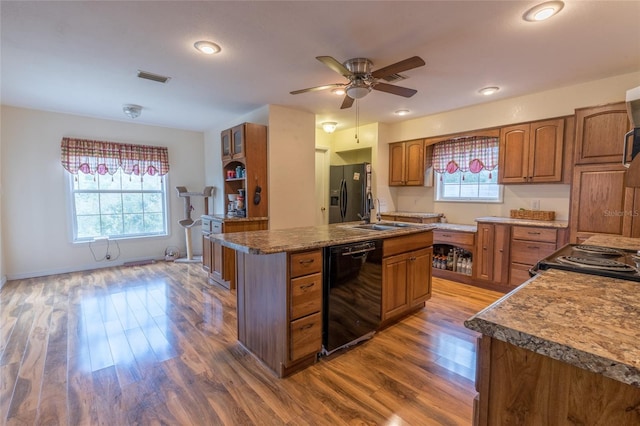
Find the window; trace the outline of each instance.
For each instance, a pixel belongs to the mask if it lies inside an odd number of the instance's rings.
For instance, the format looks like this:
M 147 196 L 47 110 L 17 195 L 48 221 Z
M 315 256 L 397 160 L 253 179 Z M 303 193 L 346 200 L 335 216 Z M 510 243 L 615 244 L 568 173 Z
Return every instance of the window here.
M 86 174 L 70 175 L 72 200 L 73 234 L 74 241 L 85 241 L 102 236 L 118 238 L 167 235 L 166 185 L 162 176 L 138 176 L 126 175 L 119 169 L 115 174 L 94 175 Z
M 502 202 L 502 187 L 498 183 L 498 137 L 468 137 L 445 141 L 435 145 L 433 152 L 433 167 L 436 174 L 436 186 L 435 197 L 436 201 L 493 202 Z
M 74 241 L 90 241 L 97 237 L 122 238 L 167 235 L 167 188 L 165 175 L 169 172 L 168 148 L 77 139 L 63 138 L 61 146 L 63 167 L 69 172 L 69 191 L 71 195 L 71 209 L 73 236 Z

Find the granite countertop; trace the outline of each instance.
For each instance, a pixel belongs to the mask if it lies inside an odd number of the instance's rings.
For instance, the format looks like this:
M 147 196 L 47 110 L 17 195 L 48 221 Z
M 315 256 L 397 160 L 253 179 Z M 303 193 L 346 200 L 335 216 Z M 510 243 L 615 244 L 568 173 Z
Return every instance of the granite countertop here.
M 442 217 L 443 215 L 442 213 L 438 213 L 416 212 L 401 212 L 396 211 L 392 212 L 382 212 L 379 214 L 384 215 L 400 217 L 405 217 L 426 218 L 431 218 Z
M 209 235 L 209 238 L 217 240 L 224 246 L 242 252 L 252 254 L 268 254 L 306 250 L 341 244 L 400 236 L 429 231 L 433 229 L 433 224 L 412 224 L 408 226 L 390 230 L 376 230 L 358 229 L 353 226 L 362 225 L 361 221 L 345 223 L 274 230 L 269 230 Z
M 435 228 L 433 230 L 440 230 L 455 231 L 462 232 L 477 233 L 477 225 L 470 225 L 450 223 L 435 223 L 430 225 Z
M 568 221 L 564 221 L 558 220 L 550 221 L 538 220 L 522 219 L 494 216 L 489 216 L 487 217 L 481 217 L 474 219 L 478 222 L 499 223 L 512 225 L 529 226 L 545 227 L 554 228 L 568 228 Z
M 263 221 L 268 220 L 268 217 L 252 217 L 248 218 L 244 217 L 229 217 L 223 214 L 214 214 L 212 215 L 202 215 L 203 218 L 209 218 L 210 220 L 225 221 L 242 221 L 246 222 L 257 221 Z
M 600 246 L 609 247 L 628 250 L 639 251 L 640 249 L 640 239 L 638 238 L 621 237 L 612 235 L 610 236 L 602 234 L 603 235 L 596 235 L 592 236 L 585 240 L 583 244 Z
M 640 312 L 639 283 L 630 281 L 551 269 L 541 273 L 466 321 L 465 326 L 486 335 L 619 381 L 640 388 Z

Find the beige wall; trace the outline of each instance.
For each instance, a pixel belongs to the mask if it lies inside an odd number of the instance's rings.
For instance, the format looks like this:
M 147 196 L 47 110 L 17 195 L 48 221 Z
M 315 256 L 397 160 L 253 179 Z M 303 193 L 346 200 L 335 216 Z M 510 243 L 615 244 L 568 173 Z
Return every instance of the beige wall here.
M 2 115 L 0 112 L 0 289 L 6 281 L 5 264 L 3 250 L 4 245 L 2 229 L 3 228 L 2 221 L 3 201 L 2 168 L 2 158 L 3 144 L 2 142 L 3 138 L 1 133 L 2 125 Z
M 315 114 L 270 104 L 269 109 L 268 149 L 269 199 L 269 209 L 270 229 L 279 229 L 303 226 L 311 226 L 315 224 L 315 122 Z
M 201 133 L 70 115 L 3 106 L 1 110 L 2 127 L 1 132 L 2 145 L 1 170 L 3 186 L 2 201 L 2 233 L 4 272 L 9 279 L 112 266 L 128 261 L 163 258 L 167 246 L 178 246 L 183 256 L 186 251 L 185 234 L 177 222 L 184 217 L 184 200 L 176 195 L 175 186 L 186 186 L 189 191 L 201 191 L 205 184 L 203 161 L 203 134 Z M 68 206 L 66 173 L 60 163 L 60 141 L 64 136 L 132 143 L 165 146 L 169 148 L 170 170 L 168 177 L 169 227 L 170 235 L 166 237 L 143 238 L 119 241 L 121 253 L 119 258 L 109 262 L 95 262 L 87 243 L 71 244 L 71 226 Z M 203 211 L 202 199 L 192 197 L 195 218 Z M 194 237 L 193 241 L 194 253 L 202 252 L 200 238 Z M 199 233 L 199 228 L 193 228 L 194 233 Z
M 637 86 L 640 79 L 640 72 L 615 77 L 514 98 L 508 99 L 400 122 L 390 125 L 386 137 L 380 139 L 382 145 L 391 142 L 453 133 L 534 120 L 573 114 L 575 108 L 586 107 L 614 102 L 623 101 L 627 89 Z M 554 210 L 558 219 L 567 220 L 569 213 L 570 186 L 559 184 L 553 185 L 508 185 L 504 187 L 504 204 L 454 203 L 434 202 L 434 188 L 391 188 L 388 210 L 441 212 L 445 214 L 450 222 L 468 224 L 473 224 L 476 217 L 489 215 L 509 216 L 509 209 L 531 208 L 531 201 L 540 200 L 540 210 Z

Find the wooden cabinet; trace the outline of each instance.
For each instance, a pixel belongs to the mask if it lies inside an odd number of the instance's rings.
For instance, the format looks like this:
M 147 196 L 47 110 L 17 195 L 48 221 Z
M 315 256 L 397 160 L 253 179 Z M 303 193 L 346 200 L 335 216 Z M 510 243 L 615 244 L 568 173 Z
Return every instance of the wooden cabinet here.
M 267 229 L 268 221 L 262 220 L 225 219 L 213 216 L 202 216 L 203 250 L 203 268 L 208 274 L 209 282 L 218 284 L 228 289 L 236 289 L 236 272 L 235 251 L 231 249 L 224 247 L 214 239 L 210 238 L 210 235 L 226 233 L 254 231 Z
M 382 322 L 383 326 L 411 312 L 424 306 L 424 302 L 431 297 L 432 246 L 432 232 L 427 232 L 403 237 L 392 238 L 384 240 L 383 245 L 382 278 Z
M 470 232 L 440 229 L 434 229 L 433 234 L 434 263 L 432 272 L 434 276 L 469 284 L 473 284 L 472 275 L 465 270 L 458 270 L 457 260 L 450 270 L 438 267 L 438 261 L 449 253 L 449 249 L 456 251 L 456 260 L 459 255 L 463 259 L 465 263 L 468 261 L 472 264 L 476 256 L 476 233 Z
M 267 132 L 266 126 L 250 123 L 244 123 L 221 132 L 222 160 L 222 170 L 224 182 L 224 198 L 226 204 L 228 194 L 238 194 L 241 189 L 245 191 L 245 217 L 268 217 Z M 243 171 L 244 176 L 237 176 L 235 171 L 239 168 Z M 233 176 L 228 175 L 231 171 Z
M 529 271 L 537 262 L 555 251 L 558 247 L 559 235 L 562 231 L 552 228 L 533 227 L 525 226 L 513 226 L 511 232 L 510 257 L 511 262 L 510 266 L 509 283 L 512 287 L 516 287 L 526 281 L 530 278 Z
M 574 243 L 581 242 L 594 234 L 608 234 L 629 237 L 640 237 L 640 193 L 637 189 L 625 187 L 627 169 L 622 166 L 622 158 L 624 135 L 630 128 L 624 102 L 597 107 L 576 109 L 576 131 L 575 162 L 571 192 L 570 227 L 570 241 Z
M 424 139 L 400 142 L 389 144 L 389 156 L 390 160 L 389 167 L 389 186 L 420 186 L 424 184 L 425 161 L 424 156 Z
M 258 255 L 238 252 L 237 263 L 238 278 L 237 299 L 238 340 L 248 349 L 259 358 L 281 378 L 316 362 L 317 355 L 322 349 L 322 302 L 323 298 L 322 285 L 322 249 L 301 252 Z
M 245 142 L 245 129 L 249 126 L 253 125 L 249 123 L 244 123 L 229 129 L 225 130 L 221 132 L 222 161 L 228 160 L 245 158 L 244 146 Z
M 509 243 L 509 238 L 511 230 L 511 225 L 487 223 L 479 223 L 478 226 L 476 256 L 474 263 L 474 273 L 476 278 L 496 285 L 499 287 L 504 286 L 508 283 Z
M 594 164 L 613 163 L 621 164 L 623 151 L 624 135 L 630 128 L 626 106 L 624 102 L 594 107 L 575 109 L 576 127 L 575 164 Z
M 540 425 L 612 425 L 629 426 L 638 424 L 638 414 L 635 408 L 640 400 L 640 388 L 620 382 L 604 376 L 496 339 L 484 336 L 480 340 L 477 352 L 476 389 L 479 393 L 474 404 L 474 426 L 505 425 L 535 426 Z
M 500 132 L 499 165 L 499 183 L 503 184 L 520 183 L 553 183 L 562 182 L 565 123 L 563 118 L 519 124 L 502 128 Z

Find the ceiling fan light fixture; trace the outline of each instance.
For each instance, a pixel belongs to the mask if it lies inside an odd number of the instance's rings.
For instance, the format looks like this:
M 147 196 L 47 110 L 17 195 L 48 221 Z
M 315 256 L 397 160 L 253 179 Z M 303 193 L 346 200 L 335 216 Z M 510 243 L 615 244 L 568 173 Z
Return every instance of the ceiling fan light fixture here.
M 530 9 L 526 11 L 523 15 L 523 20 L 530 22 L 537 22 L 545 20 L 555 15 L 563 9 L 564 5 L 563 1 L 549 1 L 537 5 Z
M 337 122 L 324 122 L 320 124 L 325 132 L 330 134 L 334 132 L 335 131 L 337 126 Z
M 499 87 L 493 86 L 489 87 L 486 87 L 479 90 L 479 93 L 485 96 L 489 96 L 495 94 L 498 90 L 499 92 Z
M 336 88 L 331 91 L 333 95 L 341 96 L 345 95 L 346 92 L 344 88 Z
M 132 119 L 134 119 L 140 116 L 142 110 L 142 106 L 133 104 L 124 104 L 122 108 L 125 115 Z
M 401 116 L 407 115 L 411 112 L 407 109 L 399 109 L 401 110 L 396 110 L 395 113 L 396 115 Z
M 204 40 L 200 41 L 198 41 L 194 43 L 194 47 L 199 51 L 205 54 L 210 55 L 218 53 L 221 51 L 221 47 L 218 45 L 212 42 Z
M 346 95 L 353 99 L 360 99 L 364 97 L 370 92 L 371 89 L 372 88 L 366 85 L 355 85 L 351 87 L 346 88 Z

